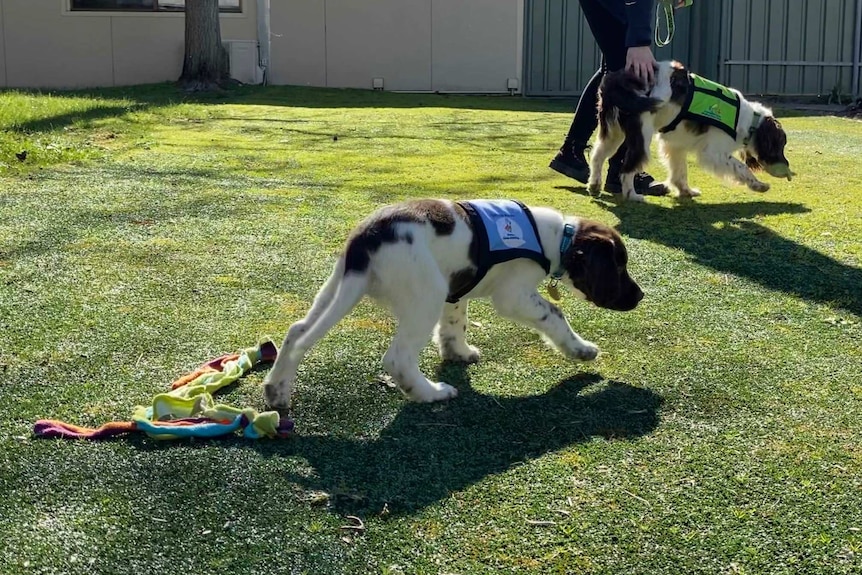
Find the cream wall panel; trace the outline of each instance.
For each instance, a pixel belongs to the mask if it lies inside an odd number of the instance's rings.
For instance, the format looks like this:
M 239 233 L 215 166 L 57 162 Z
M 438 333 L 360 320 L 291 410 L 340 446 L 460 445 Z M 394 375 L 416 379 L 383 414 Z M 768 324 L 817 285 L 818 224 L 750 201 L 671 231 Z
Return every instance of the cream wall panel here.
M 62 15 L 59 3 L 53 0 L 3 0 L 4 26 L 3 30 L 6 55 L 6 78 L 8 87 L 77 87 L 108 86 L 112 84 L 112 67 L 111 24 L 109 18 L 69 18 Z
M 507 78 L 520 79 L 521 75 L 523 11 L 523 2 L 516 0 L 432 0 L 432 74 L 434 90 L 448 91 L 507 92 Z
M 328 86 L 372 88 L 372 78 L 383 77 L 386 90 L 431 90 L 431 0 L 326 0 L 326 70 Z
M 170 81 L 177 80 L 181 74 L 184 49 L 184 18 L 137 18 L 117 17 L 112 19 L 114 85 L 124 85 Z
M 222 14 L 220 21 L 221 35 L 223 40 L 257 40 L 257 10 L 255 0 L 245 0 L 243 3 L 243 14 Z M 277 4 L 280 0 L 274 0 Z
M 272 0 L 270 10 L 271 34 L 271 59 L 268 77 L 270 83 L 281 85 L 287 84 L 294 85 L 326 86 L 326 0 Z

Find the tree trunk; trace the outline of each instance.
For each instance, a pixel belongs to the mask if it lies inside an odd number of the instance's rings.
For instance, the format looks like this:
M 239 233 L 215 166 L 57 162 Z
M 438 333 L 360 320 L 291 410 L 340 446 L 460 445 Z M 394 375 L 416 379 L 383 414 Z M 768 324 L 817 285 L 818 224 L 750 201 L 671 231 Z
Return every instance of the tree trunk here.
M 179 82 L 185 89 L 191 91 L 216 90 L 229 80 L 228 58 L 221 41 L 218 0 L 185 0 L 185 49 L 183 69 Z

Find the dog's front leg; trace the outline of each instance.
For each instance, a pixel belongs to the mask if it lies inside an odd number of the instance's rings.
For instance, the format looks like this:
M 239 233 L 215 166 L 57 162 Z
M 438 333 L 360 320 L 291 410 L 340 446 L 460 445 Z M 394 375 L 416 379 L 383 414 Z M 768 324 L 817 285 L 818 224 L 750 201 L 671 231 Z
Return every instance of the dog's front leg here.
M 503 316 L 534 329 L 539 332 L 556 348 L 567 357 L 577 360 L 588 361 L 595 359 L 599 351 L 596 345 L 584 339 L 572 330 L 559 307 L 543 298 L 539 293 L 534 290 L 514 293 L 510 292 L 494 295 L 493 302 L 495 309 Z
M 677 189 L 680 197 L 694 197 L 702 195 L 700 191 L 689 186 L 688 180 L 687 159 L 686 160 L 687 152 L 684 148 L 680 148 L 669 145 L 665 141 L 660 141 L 660 151 L 668 172 L 668 186 L 672 187 Z
M 768 183 L 759 181 L 750 169 L 749 167 L 739 160 L 731 156 L 730 161 L 734 170 L 734 174 L 738 182 L 745 184 L 750 189 L 757 192 L 765 192 L 769 190 L 770 186 Z
M 480 352 L 476 347 L 469 345 L 466 341 L 468 300 L 455 303 L 446 303 L 439 321 L 435 329 L 434 338 L 438 348 L 441 359 L 446 360 L 470 363 L 478 362 L 480 358 Z
M 728 154 L 724 154 L 713 156 L 707 153 L 702 157 L 702 163 L 706 166 L 711 167 L 718 175 L 722 176 L 729 177 L 741 184 L 745 185 L 750 189 L 757 192 L 767 192 L 771 186 L 767 183 L 759 181 L 749 168 L 742 162 L 736 158 Z

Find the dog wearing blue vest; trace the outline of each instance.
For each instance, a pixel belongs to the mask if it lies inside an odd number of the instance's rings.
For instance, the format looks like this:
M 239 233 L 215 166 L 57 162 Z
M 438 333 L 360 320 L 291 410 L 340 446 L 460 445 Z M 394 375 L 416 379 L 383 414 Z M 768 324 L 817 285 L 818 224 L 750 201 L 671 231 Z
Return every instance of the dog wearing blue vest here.
M 745 185 L 753 191 L 766 192 L 770 184 L 758 180 L 752 170 L 764 170 L 774 177 L 791 179 L 794 174 L 784 153 L 787 138 L 784 130 L 769 108 L 760 103 L 747 100 L 738 90 L 725 87 L 691 73 L 677 61 L 664 61 L 657 64 L 655 85 L 648 87 L 637 77 L 625 70 L 606 74 L 600 86 L 598 111 L 599 127 L 597 141 L 591 154 L 589 190 L 596 194 L 601 188 L 601 167 L 625 141 L 626 151 L 621 170 L 622 192 L 624 199 L 643 201 L 644 197 L 634 191 L 634 177 L 648 163 L 650 143 L 654 135 L 658 135 L 660 155 L 668 171 L 667 185 L 681 197 L 691 197 L 701 195 L 698 190 L 689 186 L 687 172 L 687 154 L 694 153 L 700 166 L 716 175 Z
M 572 330 L 559 307 L 541 296 L 537 288 L 546 278 L 550 278 L 549 294 L 562 284 L 581 298 L 603 308 L 621 311 L 633 310 L 644 295 L 627 270 L 628 253 L 617 230 L 598 222 L 564 215 L 547 207 L 529 208 L 518 201 L 498 200 L 456 201 L 428 199 L 407 201 L 378 209 L 356 227 L 305 317 L 290 326 L 264 385 L 266 404 L 276 408 L 289 408 L 299 365 L 306 353 L 366 295 L 389 309 L 397 321 L 397 330 L 383 358 L 383 367 L 398 387 L 411 401 L 430 402 L 456 397 L 457 389 L 446 383 L 430 381 L 418 368 L 419 354 L 433 336 L 442 359 L 463 362 L 478 362 L 480 352 L 467 342 L 468 300 L 487 297 L 499 314 L 535 330 L 567 358 L 586 362 L 597 358 L 598 347 Z

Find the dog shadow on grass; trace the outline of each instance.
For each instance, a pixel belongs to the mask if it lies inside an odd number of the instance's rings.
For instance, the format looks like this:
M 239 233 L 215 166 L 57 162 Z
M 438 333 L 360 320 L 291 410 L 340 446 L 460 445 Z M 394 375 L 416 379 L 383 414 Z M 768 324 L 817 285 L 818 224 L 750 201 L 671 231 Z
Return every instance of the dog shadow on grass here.
M 654 242 L 684 251 L 692 256 L 695 262 L 718 271 L 749 279 L 769 289 L 794 295 L 805 300 L 833 306 L 862 316 L 862 298 L 859 294 L 862 283 L 862 269 L 848 265 L 782 236 L 756 221 L 757 217 L 808 213 L 810 209 L 801 204 L 763 201 L 704 204 L 689 200 L 678 201 L 670 206 L 648 202 L 636 204 L 621 202 L 605 201 L 606 195 L 595 198 L 598 205 L 619 218 L 618 231 L 625 236 Z M 587 194 L 586 188 L 567 187 L 571 192 Z
M 314 471 L 313 476 L 288 474 L 287 480 L 297 485 L 306 493 L 324 492 L 328 506 L 337 512 L 358 514 L 378 513 L 385 509 L 394 514 L 409 512 L 440 501 L 490 475 L 499 473 L 539 456 L 599 437 L 614 440 L 630 440 L 651 432 L 658 425 L 661 397 L 649 390 L 614 381 L 607 381 L 596 373 L 581 373 L 562 380 L 547 391 L 538 395 L 506 398 L 480 394 L 471 387 L 465 366 L 445 361 L 438 370 L 438 378 L 456 383 L 460 395 L 451 401 L 434 405 L 406 403 L 376 438 L 333 436 L 295 436 L 284 442 L 259 444 L 254 448 L 272 457 L 302 458 Z

